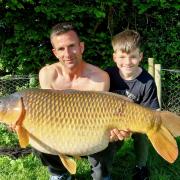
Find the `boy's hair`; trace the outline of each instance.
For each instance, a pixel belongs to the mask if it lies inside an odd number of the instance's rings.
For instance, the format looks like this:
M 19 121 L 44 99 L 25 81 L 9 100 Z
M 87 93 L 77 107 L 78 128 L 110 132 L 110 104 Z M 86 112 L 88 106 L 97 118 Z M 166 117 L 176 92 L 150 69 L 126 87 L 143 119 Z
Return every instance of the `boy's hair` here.
M 73 25 L 72 23 L 68 22 L 62 22 L 64 23 L 59 23 L 52 27 L 50 34 L 50 38 L 51 40 L 53 36 L 57 36 L 61 34 L 65 33 L 69 31 L 74 31 L 77 35 L 78 39 L 79 37 L 79 36 L 76 29 Z
M 119 33 L 112 38 L 112 45 L 115 52 L 119 50 L 127 52 L 129 52 L 134 49 L 136 48 L 140 48 L 141 43 L 141 39 L 140 35 L 137 31 L 133 30 L 126 30 L 124 31 Z

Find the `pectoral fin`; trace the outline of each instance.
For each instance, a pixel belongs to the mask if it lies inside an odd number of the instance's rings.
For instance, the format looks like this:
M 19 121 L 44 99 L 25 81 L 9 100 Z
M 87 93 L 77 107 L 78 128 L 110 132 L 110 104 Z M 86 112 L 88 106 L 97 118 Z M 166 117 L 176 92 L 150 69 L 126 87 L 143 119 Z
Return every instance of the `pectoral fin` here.
M 19 142 L 21 147 L 24 148 L 28 146 L 29 142 L 29 136 L 28 132 L 23 126 L 23 120 L 24 122 L 26 112 L 25 109 L 23 101 L 23 98 L 20 98 L 20 102 L 19 100 L 18 104 L 20 111 L 20 112 L 19 116 L 14 125 L 13 125 L 16 132 L 18 136 Z
M 71 174 L 75 174 L 76 172 L 76 166 L 77 168 L 76 163 L 72 158 L 71 158 L 65 155 L 59 155 L 60 158 L 62 162 L 65 167 Z
M 17 125 L 16 125 L 15 129 L 17 133 L 19 141 L 19 143 L 22 148 L 26 148 L 28 146 L 29 142 L 29 135 L 26 129 L 21 126 Z

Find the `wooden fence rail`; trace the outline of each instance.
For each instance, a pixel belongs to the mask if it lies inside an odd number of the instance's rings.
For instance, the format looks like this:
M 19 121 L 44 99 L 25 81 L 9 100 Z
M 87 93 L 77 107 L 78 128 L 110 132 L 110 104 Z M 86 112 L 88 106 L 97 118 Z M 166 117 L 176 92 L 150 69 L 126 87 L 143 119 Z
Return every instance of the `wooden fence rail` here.
M 157 88 L 157 91 L 158 99 L 160 106 L 160 110 L 162 106 L 162 101 L 161 96 L 162 96 L 161 92 L 162 94 L 161 87 L 161 64 L 154 64 L 154 58 L 148 58 L 148 72 L 154 77 Z

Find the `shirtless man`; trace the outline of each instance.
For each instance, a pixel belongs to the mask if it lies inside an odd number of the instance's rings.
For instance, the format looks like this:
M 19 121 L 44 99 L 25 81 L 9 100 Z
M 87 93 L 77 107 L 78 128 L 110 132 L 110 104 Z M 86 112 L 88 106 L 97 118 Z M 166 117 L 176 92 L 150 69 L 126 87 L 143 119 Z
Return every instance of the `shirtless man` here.
M 59 62 L 44 67 L 40 70 L 39 75 L 39 79 L 41 88 L 46 89 L 56 89 L 60 90 L 65 89 L 87 90 L 104 91 L 108 91 L 110 86 L 109 77 L 107 73 L 99 68 L 86 62 L 82 59 L 82 55 L 84 51 L 84 43 L 80 41 L 80 39 L 77 32 L 74 28 L 72 24 L 68 23 L 61 23 L 53 27 L 51 33 L 50 37 L 51 43 L 53 47 L 52 51 L 59 61 Z M 65 179 L 69 180 L 71 177 L 67 172 L 67 171 L 62 164 L 60 164 L 59 158 L 60 157 L 39 152 L 40 157 L 44 165 L 48 166 L 49 171 L 51 175 L 50 180 Z M 91 165 L 94 171 L 92 174 L 94 180 L 106 180 L 110 179 L 109 173 L 104 173 L 101 166 L 104 166 L 106 170 L 106 165 L 100 162 L 93 157 L 91 157 Z M 113 141 L 122 140 L 129 135 L 129 132 L 114 129 L 110 131 L 110 140 Z M 98 162 L 92 164 L 92 160 Z

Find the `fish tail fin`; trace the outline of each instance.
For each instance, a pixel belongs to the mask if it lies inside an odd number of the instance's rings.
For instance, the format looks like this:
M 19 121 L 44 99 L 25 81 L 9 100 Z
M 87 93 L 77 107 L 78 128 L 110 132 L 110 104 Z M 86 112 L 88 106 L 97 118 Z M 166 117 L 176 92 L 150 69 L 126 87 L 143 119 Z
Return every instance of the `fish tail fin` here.
M 174 137 L 180 136 L 180 116 L 179 116 L 174 113 L 167 111 L 161 111 L 163 112 L 159 112 L 160 114 L 160 118 L 161 116 L 162 123 L 171 133 Z
M 167 129 L 163 126 L 161 126 L 157 131 L 153 132 L 147 133 L 148 137 L 152 144 L 155 149 L 159 155 L 163 157 L 164 159 L 170 163 L 172 163 L 177 159 L 178 153 L 178 149 L 176 141 L 174 138 Z

